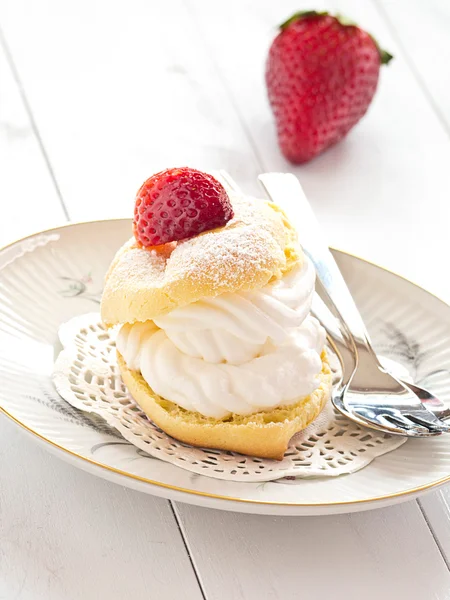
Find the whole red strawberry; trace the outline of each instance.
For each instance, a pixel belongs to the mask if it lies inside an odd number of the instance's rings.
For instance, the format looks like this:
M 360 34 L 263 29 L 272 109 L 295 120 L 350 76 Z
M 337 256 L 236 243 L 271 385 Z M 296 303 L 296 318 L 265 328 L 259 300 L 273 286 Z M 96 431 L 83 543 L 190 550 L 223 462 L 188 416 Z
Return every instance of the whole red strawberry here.
M 184 167 L 167 169 L 156 174 L 147 179 L 138 191 L 135 202 L 133 230 L 136 239 L 143 247 L 151 247 L 175 241 L 179 241 L 225 225 L 233 216 L 233 210 L 229 198 L 225 189 L 213 176 L 191 168 Z
M 280 148 L 287 159 L 294 163 L 306 162 L 343 138 L 367 111 L 377 86 L 380 65 L 388 63 L 392 56 L 381 50 L 371 36 L 354 24 L 350 24 L 342 19 L 313 11 L 297 13 L 281 26 L 281 31 L 273 42 L 269 52 L 266 69 L 266 80 L 270 102 L 275 116 Z

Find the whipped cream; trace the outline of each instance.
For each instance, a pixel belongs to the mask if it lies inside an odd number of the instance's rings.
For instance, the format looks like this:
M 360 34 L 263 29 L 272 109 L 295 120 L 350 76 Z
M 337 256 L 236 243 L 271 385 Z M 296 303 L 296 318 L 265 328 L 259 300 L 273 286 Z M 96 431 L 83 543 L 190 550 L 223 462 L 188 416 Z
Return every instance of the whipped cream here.
M 211 363 L 225 362 L 236 365 L 249 361 L 261 353 L 268 338 L 276 345 L 284 344 L 292 329 L 301 325 L 310 311 L 315 281 L 315 270 L 308 260 L 302 267 L 298 267 L 281 279 L 257 291 L 236 293 L 226 293 L 214 298 L 207 298 L 189 305 L 176 309 L 154 321 L 158 327 L 164 330 L 167 336 L 180 351 L 187 355 L 199 358 Z
M 220 419 L 233 414 L 246 415 L 290 404 L 312 393 L 319 385 L 318 375 L 321 371 L 322 363 L 320 355 L 325 343 L 325 332 L 317 320 L 309 315 L 314 290 L 315 270 L 306 258 L 303 266 L 296 268 L 284 277 L 256 291 L 223 294 L 215 298 L 208 298 L 174 310 L 152 321 L 124 325 L 119 332 L 116 344 L 128 367 L 140 372 L 154 392 L 188 410 L 196 411 L 205 416 Z

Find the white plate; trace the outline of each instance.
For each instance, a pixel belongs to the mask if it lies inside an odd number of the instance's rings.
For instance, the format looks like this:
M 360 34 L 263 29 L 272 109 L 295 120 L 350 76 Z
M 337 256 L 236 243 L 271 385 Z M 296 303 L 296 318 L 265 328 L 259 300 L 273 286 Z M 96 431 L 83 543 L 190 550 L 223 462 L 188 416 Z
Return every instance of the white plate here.
M 47 448 L 74 465 L 99 476 L 141 491 L 198 505 L 245 512 L 285 515 L 312 515 L 350 512 L 385 506 L 410 499 L 450 480 L 450 436 L 419 440 L 411 440 L 398 449 L 377 459 L 368 466 L 355 474 L 332 478 L 258 484 L 221 481 L 187 472 L 173 465 L 147 456 L 124 440 L 102 422 L 74 409 L 57 395 L 50 380 L 55 355 L 59 352 L 57 333 L 59 325 L 74 316 L 98 309 L 104 274 L 116 249 L 130 236 L 131 223 L 128 219 L 70 225 L 40 233 L 17 242 L 0 251 L 0 370 L 1 374 L 0 403 L 1 410 Z M 363 314 L 377 350 L 403 364 L 417 380 L 423 382 L 445 401 L 450 403 L 450 307 L 435 297 L 400 277 L 360 259 L 338 251 L 333 251 Z

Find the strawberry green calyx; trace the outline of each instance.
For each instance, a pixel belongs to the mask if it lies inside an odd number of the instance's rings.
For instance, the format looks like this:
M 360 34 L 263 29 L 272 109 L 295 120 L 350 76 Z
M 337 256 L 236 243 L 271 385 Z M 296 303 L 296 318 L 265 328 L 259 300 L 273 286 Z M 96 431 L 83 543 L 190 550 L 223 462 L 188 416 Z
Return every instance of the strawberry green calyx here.
M 280 24 L 279 28 L 282 30 L 286 29 L 289 25 L 296 21 L 300 19 L 312 18 L 326 16 L 330 13 L 326 12 L 328 11 L 320 12 L 312 10 L 306 10 L 304 11 L 300 11 L 295 13 L 289 18 L 281 24 Z
M 344 15 L 341 14 L 331 15 L 326 11 L 321 12 L 312 10 L 307 10 L 294 13 L 294 14 L 279 26 L 281 30 L 285 30 L 293 23 L 298 20 L 305 19 L 318 18 L 326 16 L 332 16 L 344 27 L 359 27 L 357 23 Z M 369 34 L 379 52 L 381 64 L 388 64 L 393 59 L 393 55 L 381 48 L 375 38 Z
M 382 49 L 379 45 L 377 41 L 371 35 L 371 37 L 375 44 L 378 50 L 380 56 L 380 60 L 382 65 L 386 65 L 394 58 L 392 54 L 391 54 L 387 51 Z

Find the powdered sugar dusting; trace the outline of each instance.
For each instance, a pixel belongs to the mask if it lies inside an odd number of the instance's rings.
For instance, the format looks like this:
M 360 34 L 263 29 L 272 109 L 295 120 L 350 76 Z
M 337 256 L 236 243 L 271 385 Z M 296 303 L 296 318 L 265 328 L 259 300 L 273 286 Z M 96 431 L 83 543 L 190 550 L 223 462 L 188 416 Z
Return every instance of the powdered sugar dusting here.
M 119 290 L 125 287 L 151 284 L 157 286 L 161 285 L 164 279 L 167 262 L 170 255 L 166 253 L 153 250 L 146 250 L 137 246 L 133 237 L 126 244 L 119 252 L 119 256 L 116 265 L 113 264 L 107 284 L 111 291 L 115 289 Z

